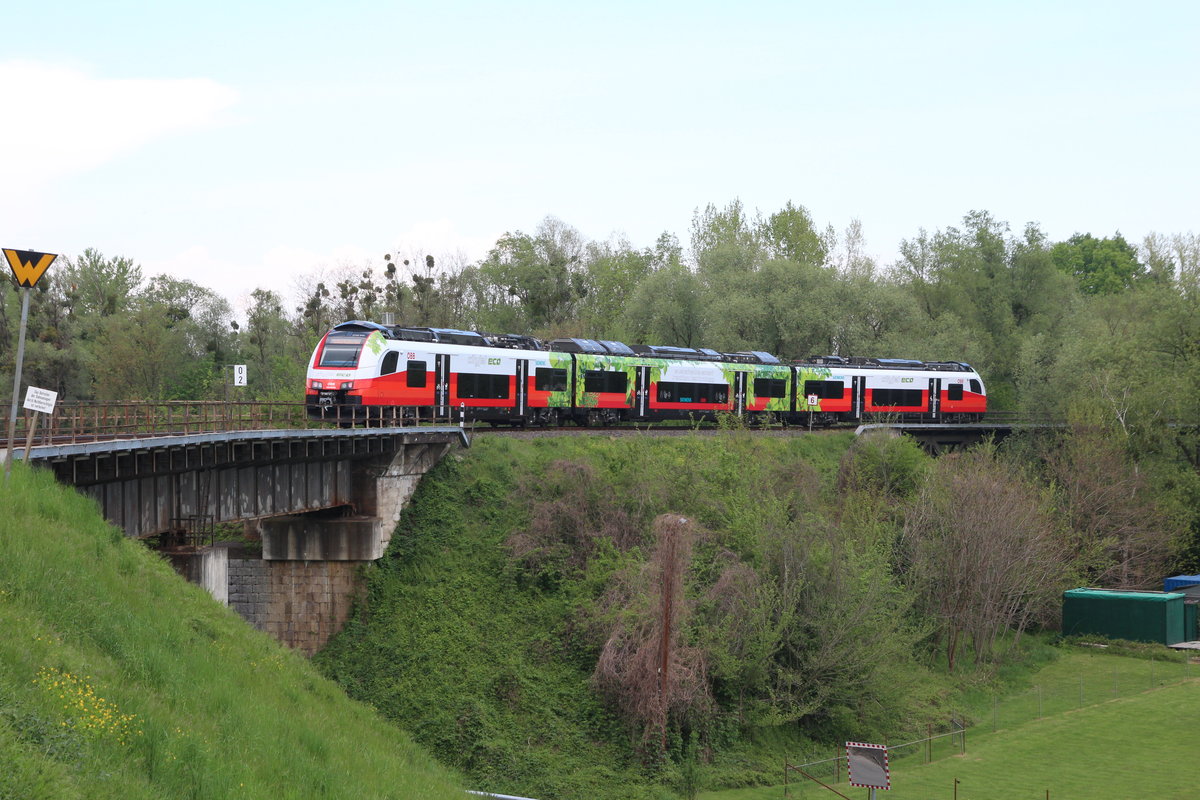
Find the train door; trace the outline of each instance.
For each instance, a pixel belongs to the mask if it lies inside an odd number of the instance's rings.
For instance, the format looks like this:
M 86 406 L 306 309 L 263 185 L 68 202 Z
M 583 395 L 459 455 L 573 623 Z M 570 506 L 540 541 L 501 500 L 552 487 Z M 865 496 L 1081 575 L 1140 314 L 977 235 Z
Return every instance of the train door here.
M 743 371 L 738 371 L 734 373 L 734 412 L 740 416 L 744 414 L 746 404 L 747 388 L 747 372 Z
M 938 378 L 929 378 L 929 398 L 928 407 L 931 418 L 935 421 L 939 419 L 940 405 L 940 398 L 941 380 Z
M 863 415 L 864 404 L 865 400 L 865 375 L 856 375 L 852 377 L 852 419 L 861 419 Z
M 522 359 L 517 359 L 515 364 L 516 382 L 516 411 L 521 417 L 525 416 L 527 404 L 528 382 L 528 360 Z
M 437 417 L 447 417 L 449 413 L 450 356 L 446 354 L 435 354 L 435 404 Z
M 651 368 L 647 366 L 635 366 L 634 408 L 633 412 L 635 417 L 644 418 L 648 416 L 648 402 L 650 390 L 650 374 Z

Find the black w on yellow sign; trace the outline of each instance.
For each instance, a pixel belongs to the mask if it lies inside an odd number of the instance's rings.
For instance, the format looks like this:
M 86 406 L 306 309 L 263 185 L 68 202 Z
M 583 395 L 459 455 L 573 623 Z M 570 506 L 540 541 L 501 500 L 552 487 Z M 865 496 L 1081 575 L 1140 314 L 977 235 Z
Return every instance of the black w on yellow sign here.
M 33 288 L 49 266 L 56 258 L 58 254 L 51 254 L 11 249 L 2 249 L 19 286 Z

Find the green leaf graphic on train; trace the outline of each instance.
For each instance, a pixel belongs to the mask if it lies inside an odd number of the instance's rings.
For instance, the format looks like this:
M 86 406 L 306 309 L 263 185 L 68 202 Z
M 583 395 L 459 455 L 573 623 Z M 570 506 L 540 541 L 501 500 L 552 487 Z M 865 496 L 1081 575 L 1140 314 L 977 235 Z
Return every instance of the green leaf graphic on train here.
M 381 354 L 387 348 L 385 339 L 381 332 L 377 331 L 373 331 L 367 338 L 365 344 L 367 348 L 372 354 L 377 355 Z

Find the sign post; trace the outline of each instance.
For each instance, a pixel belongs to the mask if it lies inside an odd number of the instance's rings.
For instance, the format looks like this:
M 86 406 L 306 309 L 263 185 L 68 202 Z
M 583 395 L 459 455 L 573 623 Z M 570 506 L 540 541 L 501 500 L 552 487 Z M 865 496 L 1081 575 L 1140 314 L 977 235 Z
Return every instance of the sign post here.
M 51 391 L 30 386 L 27 390 L 26 397 L 23 407 L 34 412 L 28 429 L 25 450 L 25 460 L 28 461 L 34 436 L 39 419 L 40 414 L 52 415 L 58 393 Z
M 17 353 L 14 368 L 14 381 L 7 437 L 7 448 L 5 456 L 5 478 L 6 482 L 11 472 L 11 467 L 16 431 L 17 406 L 22 369 L 29 303 L 29 291 L 35 285 L 58 255 L 11 249 L 3 249 L 4 255 L 23 293 Z

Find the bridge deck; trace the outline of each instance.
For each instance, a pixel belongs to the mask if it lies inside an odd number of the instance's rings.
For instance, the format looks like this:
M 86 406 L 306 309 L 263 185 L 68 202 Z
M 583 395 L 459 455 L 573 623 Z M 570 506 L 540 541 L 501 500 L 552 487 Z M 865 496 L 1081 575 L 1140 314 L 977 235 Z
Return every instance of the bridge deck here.
M 50 468 L 61 482 L 74 486 L 98 502 L 105 517 L 133 537 L 146 537 L 187 528 L 338 508 L 358 509 L 360 513 L 373 513 L 377 502 L 371 490 L 376 476 L 390 467 L 406 469 L 432 453 L 440 454 L 455 443 L 470 446 L 467 431 L 457 426 L 339 429 L 296 429 L 228 431 L 40 445 L 29 449 L 28 461 Z M 27 458 L 24 449 L 14 450 L 14 461 Z
M 250 444 L 284 440 L 298 442 L 351 442 L 368 443 L 381 437 L 394 438 L 402 442 L 415 442 L 456 438 L 467 448 L 470 443 L 466 430 L 458 426 L 439 427 L 406 427 L 343 429 L 288 429 L 229 431 L 189 434 L 142 436 L 91 442 L 35 445 L 30 448 L 29 460 L 47 462 L 82 457 L 135 453 L 139 451 L 162 450 L 220 444 Z M 25 456 L 24 447 L 16 447 L 13 452 L 13 460 L 23 460 Z M 0 464 L 7 458 L 8 450 L 0 450 Z

